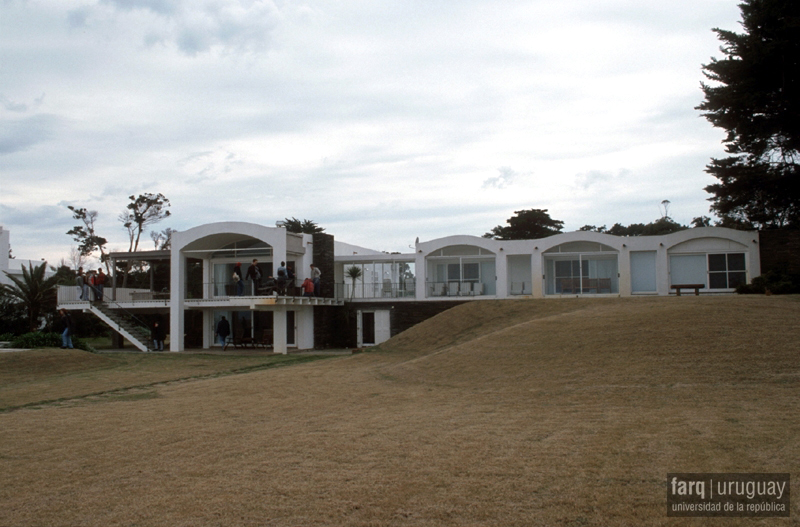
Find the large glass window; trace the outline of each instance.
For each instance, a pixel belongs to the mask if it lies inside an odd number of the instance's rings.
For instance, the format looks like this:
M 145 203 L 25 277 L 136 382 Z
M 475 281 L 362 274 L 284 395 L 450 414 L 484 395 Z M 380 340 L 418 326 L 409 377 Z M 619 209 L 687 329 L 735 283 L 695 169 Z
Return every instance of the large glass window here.
M 495 261 L 493 257 L 467 255 L 461 256 L 451 256 L 436 256 L 428 258 L 428 281 L 427 296 L 471 296 L 496 295 L 496 280 Z M 473 247 L 473 252 L 478 253 L 477 249 Z
M 582 254 L 572 255 L 559 254 L 545 257 L 545 269 L 546 294 L 601 294 L 618 293 L 617 254 Z
M 388 261 L 386 262 L 361 262 L 343 265 L 344 279 L 343 290 L 348 298 L 406 297 L 415 295 L 415 262 L 404 262 Z M 352 266 L 361 269 L 361 276 L 355 282 L 348 276 L 348 271 Z
M 744 253 L 730 253 L 726 254 L 708 254 L 709 286 L 712 289 L 721 289 L 736 288 L 738 285 L 746 283 L 745 257 Z

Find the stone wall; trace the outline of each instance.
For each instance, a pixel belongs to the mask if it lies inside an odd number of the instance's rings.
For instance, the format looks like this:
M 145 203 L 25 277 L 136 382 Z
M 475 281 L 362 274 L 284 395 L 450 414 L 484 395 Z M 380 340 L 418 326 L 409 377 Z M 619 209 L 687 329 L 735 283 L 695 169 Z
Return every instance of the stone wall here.
M 315 348 L 319 349 L 332 348 L 339 348 L 347 346 L 342 329 L 347 324 L 341 320 L 347 316 L 344 307 L 330 306 L 314 306 L 314 336 Z M 313 241 L 313 264 L 319 268 L 321 274 L 320 297 L 330 298 L 334 297 L 334 236 L 323 233 L 314 233 L 312 237 Z
M 334 236 L 323 233 L 316 233 L 311 236 L 313 236 L 313 262 L 321 271 L 320 297 L 331 298 L 334 296 Z

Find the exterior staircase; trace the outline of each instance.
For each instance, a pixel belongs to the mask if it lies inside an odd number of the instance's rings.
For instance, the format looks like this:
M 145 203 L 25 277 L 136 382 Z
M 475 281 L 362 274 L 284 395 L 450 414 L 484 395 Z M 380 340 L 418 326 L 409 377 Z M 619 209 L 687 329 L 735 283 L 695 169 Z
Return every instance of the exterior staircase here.
M 142 325 L 131 321 L 125 313 L 110 308 L 106 305 L 97 303 L 98 304 L 91 303 L 88 310 L 102 320 L 110 327 L 119 333 L 140 350 L 144 352 L 151 351 L 150 342 L 151 344 L 150 331 Z

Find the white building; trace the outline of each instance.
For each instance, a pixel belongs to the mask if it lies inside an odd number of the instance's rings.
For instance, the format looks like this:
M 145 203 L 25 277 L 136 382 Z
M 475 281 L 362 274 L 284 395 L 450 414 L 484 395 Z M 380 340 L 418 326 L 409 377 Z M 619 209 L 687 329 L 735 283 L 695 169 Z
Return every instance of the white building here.
M 7 277 L 10 275 L 21 278 L 23 265 L 26 269 L 31 266 L 36 267 L 46 262 L 42 260 L 25 260 L 9 257 L 10 247 L 10 231 L 6 230 L 0 225 L 0 284 L 10 285 L 13 282 Z M 52 276 L 52 271 L 47 267 L 45 271 L 45 276 Z
M 171 252 L 111 255 L 115 258 L 142 259 L 169 258 L 171 278 L 168 292 L 145 290 L 113 290 L 109 301 L 89 309 L 117 309 L 169 315 L 172 352 L 183 350 L 186 346 L 208 348 L 215 346 L 214 331 L 222 316 L 232 323 L 236 339 L 273 346 L 275 352 L 285 353 L 291 348 L 306 349 L 321 345 L 331 333 L 343 334 L 348 345 L 369 345 L 378 343 L 457 302 L 507 298 L 530 299 L 573 297 L 608 297 L 675 294 L 679 285 L 704 294 L 728 294 L 760 273 L 759 232 L 706 227 L 685 230 L 662 236 L 619 237 L 601 233 L 578 231 L 532 240 L 505 241 L 460 235 L 416 243 L 414 253 L 389 254 L 332 240 L 333 236 L 288 233 L 283 227 L 269 227 L 248 223 L 226 222 L 202 225 L 173 235 Z M 241 263 L 243 274 L 255 258 L 264 277 L 271 276 L 282 260 L 295 269 L 297 286 L 309 275 L 311 262 L 323 270 L 321 297 L 302 297 L 296 289 L 277 296 L 271 288 L 256 289 L 253 281 L 246 281 L 247 290 L 240 295 L 232 279 L 234 265 Z M 59 301 L 65 307 L 87 307 L 65 290 Z M 360 274 L 353 282 L 348 269 L 358 267 Z M 332 316 L 331 310 L 346 314 L 342 317 Z

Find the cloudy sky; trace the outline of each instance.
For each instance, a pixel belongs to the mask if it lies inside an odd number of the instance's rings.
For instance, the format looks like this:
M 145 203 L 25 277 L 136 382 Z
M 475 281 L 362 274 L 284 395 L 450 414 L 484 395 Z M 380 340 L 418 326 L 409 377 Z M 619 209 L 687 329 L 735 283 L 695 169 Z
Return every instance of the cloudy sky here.
M 425 240 L 452 234 L 482 235 L 520 209 L 545 208 L 570 231 L 587 224 L 649 222 L 659 217 L 661 200 L 671 201 L 670 215 L 682 224 L 709 212 L 705 186 L 714 181 L 703 171 L 711 156 L 721 156 L 723 132 L 713 127 L 693 108 L 702 101 L 700 66 L 721 53 L 712 27 L 739 30 L 737 0 L 369 0 L 0 0 L 0 224 L 10 231 L 13 254 L 19 258 L 64 259 L 75 244 L 65 233 L 75 224 L 67 205 L 99 211 L 98 233 L 110 239 L 110 250 L 127 250 L 126 233 L 117 218 L 132 194 L 161 192 L 171 200 L 173 216 L 157 227 L 181 230 L 211 221 L 238 220 L 272 225 L 283 217 L 311 218 L 340 240 L 381 250 L 406 252 L 416 237 Z

